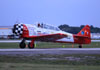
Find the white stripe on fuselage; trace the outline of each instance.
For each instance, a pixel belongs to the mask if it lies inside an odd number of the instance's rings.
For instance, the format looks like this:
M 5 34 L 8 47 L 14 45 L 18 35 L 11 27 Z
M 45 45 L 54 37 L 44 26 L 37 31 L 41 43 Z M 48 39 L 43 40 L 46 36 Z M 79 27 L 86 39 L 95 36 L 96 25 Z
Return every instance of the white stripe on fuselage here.
M 55 40 L 58 41 L 69 42 L 74 42 L 73 36 L 68 36 L 70 37 L 66 37 L 61 39 Z

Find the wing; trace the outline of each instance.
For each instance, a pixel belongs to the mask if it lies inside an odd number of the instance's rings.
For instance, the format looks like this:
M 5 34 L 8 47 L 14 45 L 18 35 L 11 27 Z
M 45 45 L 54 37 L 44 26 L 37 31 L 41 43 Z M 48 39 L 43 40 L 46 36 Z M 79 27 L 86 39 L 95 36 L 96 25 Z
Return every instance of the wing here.
M 56 33 L 58 34 L 51 34 L 38 36 L 35 36 L 29 37 L 37 41 L 57 41 L 55 40 L 60 39 L 66 37 L 67 37 L 67 35 L 60 33 Z

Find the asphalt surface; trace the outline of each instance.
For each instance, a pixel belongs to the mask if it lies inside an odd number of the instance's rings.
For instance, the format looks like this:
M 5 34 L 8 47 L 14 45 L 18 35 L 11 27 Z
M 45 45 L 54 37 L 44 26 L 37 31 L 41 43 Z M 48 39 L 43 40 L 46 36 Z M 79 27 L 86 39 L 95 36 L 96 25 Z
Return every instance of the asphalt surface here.
M 64 54 L 100 54 L 100 48 L 53 48 L 51 49 L 0 49 L 0 55 L 24 55 L 28 56 L 40 54 L 54 54 L 52 55 L 61 54 L 59 55 Z

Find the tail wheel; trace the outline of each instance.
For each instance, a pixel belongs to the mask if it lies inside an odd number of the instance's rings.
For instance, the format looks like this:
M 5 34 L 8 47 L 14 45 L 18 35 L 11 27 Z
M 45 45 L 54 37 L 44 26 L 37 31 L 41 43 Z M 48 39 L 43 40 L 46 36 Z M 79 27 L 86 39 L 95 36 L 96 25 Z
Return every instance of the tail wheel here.
M 24 48 L 26 47 L 26 44 L 23 42 L 22 41 L 19 45 L 19 47 L 23 49 Z
M 29 43 L 28 46 L 28 48 L 33 49 L 34 47 L 34 43 L 32 46 L 31 43 Z
M 79 48 L 82 48 L 82 45 L 79 45 Z

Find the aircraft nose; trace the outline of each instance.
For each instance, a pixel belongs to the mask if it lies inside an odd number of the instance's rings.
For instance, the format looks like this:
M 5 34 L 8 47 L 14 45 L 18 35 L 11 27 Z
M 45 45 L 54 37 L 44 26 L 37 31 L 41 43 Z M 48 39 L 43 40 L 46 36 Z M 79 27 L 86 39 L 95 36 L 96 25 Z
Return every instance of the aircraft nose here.
M 13 28 L 12 32 L 16 35 L 18 35 L 16 36 L 22 35 L 23 31 L 23 24 L 15 24 L 13 27 Z

